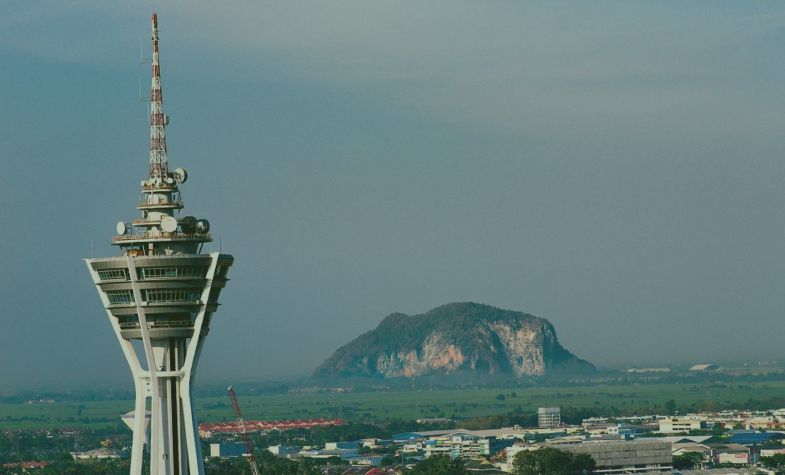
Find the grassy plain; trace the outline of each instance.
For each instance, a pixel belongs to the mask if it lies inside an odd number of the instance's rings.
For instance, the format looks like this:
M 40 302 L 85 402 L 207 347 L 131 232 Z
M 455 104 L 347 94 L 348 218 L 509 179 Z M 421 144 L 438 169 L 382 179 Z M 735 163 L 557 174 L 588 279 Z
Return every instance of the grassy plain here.
M 577 409 L 613 408 L 619 413 L 634 413 L 638 409 L 645 411 L 672 399 L 681 407 L 700 405 L 706 407 L 717 406 L 752 407 L 761 401 L 768 401 L 785 396 L 785 381 L 769 381 L 760 383 L 660 384 L 520 388 L 512 389 L 485 388 L 475 389 L 390 391 L 386 392 L 294 392 L 283 395 L 239 396 L 246 420 L 296 419 L 323 417 L 342 417 L 348 420 L 414 419 L 420 417 L 471 417 L 512 413 L 532 413 L 541 405 L 570 406 Z M 110 401 L 58 402 L 50 404 L 0 404 L 0 430 L 14 429 L 95 428 L 119 425 L 119 415 L 132 409 L 133 401 Z M 201 421 L 212 422 L 232 420 L 232 409 L 227 397 L 206 397 L 197 400 L 197 411 Z

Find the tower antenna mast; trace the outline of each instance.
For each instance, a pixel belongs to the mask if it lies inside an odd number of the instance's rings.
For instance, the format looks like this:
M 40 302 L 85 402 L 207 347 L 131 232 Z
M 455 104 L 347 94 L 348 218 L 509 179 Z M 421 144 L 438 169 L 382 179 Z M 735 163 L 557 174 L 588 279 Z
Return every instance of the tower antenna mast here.
M 152 13 L 152 40 L 153 46 L 150 103 L 150 137 L 149 160 L 149 176 L 153 179 L 162 179 L 168 176 L 168 167 L 167 150 L 165 128 L 169 119 L 164 115 L 159 58 L 159 45 L 157 13 Z

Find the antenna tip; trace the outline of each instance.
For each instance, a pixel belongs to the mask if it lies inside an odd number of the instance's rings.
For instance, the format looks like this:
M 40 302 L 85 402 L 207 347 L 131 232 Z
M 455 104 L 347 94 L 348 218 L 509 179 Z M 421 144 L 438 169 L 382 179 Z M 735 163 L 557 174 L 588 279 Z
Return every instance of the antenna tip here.
M 157 27 L 157 12 L 154 11 L 152 14 L 152 22 L 154 27 Z

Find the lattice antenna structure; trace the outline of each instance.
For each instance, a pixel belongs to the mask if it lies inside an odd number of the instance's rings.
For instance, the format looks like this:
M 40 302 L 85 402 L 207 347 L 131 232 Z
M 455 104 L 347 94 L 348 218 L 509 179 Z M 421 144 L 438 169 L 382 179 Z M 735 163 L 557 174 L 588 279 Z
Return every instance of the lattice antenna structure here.
M 150 138 L 149 161 L 149 175 L 151 179 L 158 178 L 165 178 L 168 174 L 168 167 L 167 150 L 165 129 L 168 119 L 163 110 L 163 100 L 159 59 L 159 42 L 157 13 L 153 12 L 152 17 L 152 42 L 153 46 L 150 103 Z

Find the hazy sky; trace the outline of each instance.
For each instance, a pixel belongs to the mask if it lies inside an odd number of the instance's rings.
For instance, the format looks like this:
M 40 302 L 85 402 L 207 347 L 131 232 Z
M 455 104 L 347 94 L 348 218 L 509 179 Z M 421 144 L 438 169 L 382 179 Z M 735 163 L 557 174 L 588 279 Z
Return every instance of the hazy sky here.
M 480 301 L 549 318 L 567 349 L 599 365 L 781 357 L 785 317 L 785 5 L 780 2 L 627 1 L 262 2 L 257 0 L 219 2 L 70 0 L 4 0 L 0 17 L 0 219 L 4 233 L 1 276 L 0 387 L 94 381 L 131 383 L 128 371 L 82 259 L 117 254 L 108 244 L 118 220 L 134 218 L 139 183 L 147 171 L 146 107 L 137 98 L 138 79 L 148 88 L 149 65 L 139 65 L 139 41 L 149 58 L 149 16 L 153 7 L 160 12 L 162 73 L 171 165 L 188 167 L 191 180 L 182 188 L 188 213 L 210 219 L 214 234 L 237 259 L 201 359 L 200 381 L 307 374 L 337 347 L 373 327 L 390 312 L 418 313 L 451 301 Z

